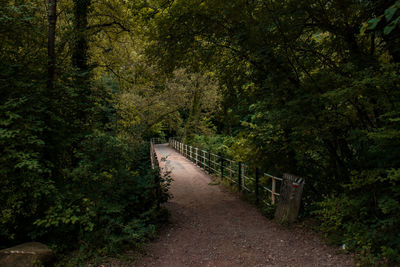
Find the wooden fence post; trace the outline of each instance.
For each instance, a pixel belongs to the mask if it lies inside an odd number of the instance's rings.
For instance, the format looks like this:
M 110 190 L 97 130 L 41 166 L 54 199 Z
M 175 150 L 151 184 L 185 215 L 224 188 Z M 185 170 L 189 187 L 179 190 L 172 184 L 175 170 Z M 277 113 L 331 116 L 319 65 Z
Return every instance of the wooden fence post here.
M 255 173 L 255 189 L 256 205 L 260 204 L 259 203 L 259 170 L 256 166 Z
M 224 180 L 224 173 L 223 175 L 224 169 L 224 160 L 221 154 L 220 155 L 220 163 L 221 175 L 221 179 Z
M 216 174 L 217 172 L 216 163 L 217 159 L 216 161 L 216 156 L 217 155 L 213 154 L 214 158 L 214 170 Z
M 271 200 L 271 204 L 274 205 L 276 201 L 275 201 L 276 185 L 276 179 L 274 178 L 272 178 L 272 189 Z
M 154 170 L 154 166 L 153 153 L 153 143 L 151 139 L 150 144 L 150 153 L 151 165 Z
M 211 154 L 212 153 L 208 152 L 208 171 L 210 175 L 212 173 L 211 169 L 212 171 L 211 164 Z
M 229 163 L 229 173 L 230 185 L 232 185 L 233 177 L 233 167 L 232 160 L 230 160 Z
M 206 172 L 207 171 L 206 168 L 207 165 L 206 164 L 207 159 L 206 156 L 206 151 L 203 151 L 203 168 Z
M 197 167 L 198 165 L 198 149 L 196 146 L 195 151 L 195 160 Z
M 301 201 L 301 197 L 304 185 L 304 179 L 296 176 L 284 173 L 283 175 L 283 179 L 280 190 L 279 201 L 275 214 L 275 219 L 280 223 L 293 223 L 297 218 L 300 206 Z
M 242 170 L 242 163 L 240 162 L 238 162 L 238 189 L 240 193 L 242 190 L 242 172 L 241 174 Z

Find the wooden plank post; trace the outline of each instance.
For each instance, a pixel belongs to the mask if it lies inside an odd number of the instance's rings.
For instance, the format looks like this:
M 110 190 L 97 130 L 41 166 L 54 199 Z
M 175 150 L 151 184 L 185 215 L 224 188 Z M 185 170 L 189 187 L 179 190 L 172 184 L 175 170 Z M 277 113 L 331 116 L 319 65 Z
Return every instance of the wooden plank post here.
M 211 162 L 211 152 L 208 152 L 208 171 L 210 175 L 212 173 Z
M 271 204 L 274 205 L 275 205 L 275 204 L 276 200 L 275 202 L 276 194 L 275 196 L 276 192 L 276 179 L 274 178 L 272 178 L 272 188 L 271 192 L 272 190 L 271 197 Z
M 204 151 L 203 154 L 203 158 L 204 164 L 203 168 L 206 172 L 207 170 L 207 166 L 206 161 L 207 163 L 207 159 L 206 155 L 207 151 Z
M 221 178 L 223 181 L 224 177 L 224 160 L 221 154 L 219 154 L 220 158 L 220 162 L 221 174 Z
M 207 151 L 204 151 L 203 154 L 204 158 L 203 156 L 204 166 L 203 168 L 206 172 L 207 170 L 207 155 L 206 157 Z
M 154 165 L 153 154 L 153 143 L 154 142 L 150 141 L 150 156 L 152 169 L 154 169 Z
M 216 163 L 217 159 L 216 161 L 216 156 L 217 155 L 213 154 L 214 162 L 213 160 L 214 166 L 214 172 L 217 173 Z
M 238 189 L 240 193 L 242 190 L 242 162 L 238 162 Z
M 230 160 L 229 163 L 230 161 L 229 171 L 230 181 L 230 185 L 232 185 L 233 177 L 233 166 L 232 162 L 234 161 Z
M 280 223 L 287 224 L 293 223 L 297 218 L 300 206 L 301 201 L 301 197 L 304 185 L 304 179 L 296 176 L 284 173 L 283 175 L 283 179 L 280 190 L 279 201 L 275 214 L 275 219 Z
M 255 193 L 256 201 L 256 205 L 259 205 L 259 170 L 256 166 L 255 173 Z
M 202 168 L 203 168 L 203 159 L 202 154 L 203 152 L 200 148 L 199 158 L 200 156 L 199 161 L 199 167 Z

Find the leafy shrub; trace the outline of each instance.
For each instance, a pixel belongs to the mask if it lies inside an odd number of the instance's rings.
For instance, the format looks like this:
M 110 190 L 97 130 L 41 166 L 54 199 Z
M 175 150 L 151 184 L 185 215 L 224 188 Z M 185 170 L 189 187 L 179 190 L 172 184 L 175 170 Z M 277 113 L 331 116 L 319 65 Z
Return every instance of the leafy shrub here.
M 128 244 L 136 246 L 141 244 L 146 239 L 154 236 L 158 223 L 164 219 L 164 212 L 158 207 L 161 201 L 166 200 L 166 196 L 159 196 L 158 171 L 149 169 L 148 148 L 148 143 L 139 143 L 133 144 L 122 138 L 107 134 L 97 134 L 87 139 L 82 145 L 82 149 L 79 154 L 80 160 L 78 167 L 71 170 L 65 170 L 63 185 L 59 188 L 52 205 L 48 208 L 43 217 L 36 220 L 35 225 L 46 233 L 46 238 L 52 239 L 53 244 L 60 250 L 68 249 L 69 243 L 64 246 L 58 243 L 60 239 L 60 235 L 66 232 L 75 233 L 80 246 L 84 244 L 93 254 L 108 255 L 118 252 L 120 248 Z
M 232 152 L 230 148 L 231 147 L 234 140 L 234 138 L 232 137 L 220 135 L 206 136 L 208 135 L 194 135 L 192 139 L 188 140 L 187 140 L 189 144 L 195 147 L 201 148 L 211 152 L 221 154 L 227 157 L 231 157 L 233 156 Z
M 400 261 L 400 169 L 392 169 L 387 171 L 382 170 L 366 171 L 359 173 L 353 175 L 350 184 L 345 185 L 345 192 L 337 196 L 331 197 L 319 203 L 319 208 L 315 213 L 322 222 L 321 229 L 333 240 L 340 244 L 345 244 L 350 249 L 354 249 L 360 252 L 361 259 L 364 263 L 373 264 L 379 264 Z

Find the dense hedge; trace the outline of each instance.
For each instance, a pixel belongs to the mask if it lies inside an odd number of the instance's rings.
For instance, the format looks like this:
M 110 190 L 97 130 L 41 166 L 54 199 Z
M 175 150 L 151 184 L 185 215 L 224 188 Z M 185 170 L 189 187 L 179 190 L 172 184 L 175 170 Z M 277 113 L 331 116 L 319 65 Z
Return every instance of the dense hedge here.
M 167 199 L 166 190 L 162 190 L 159 181 L 159 170 L 152 170 L 149 157 L 149 146 L 144 137 L 133 136 L 133 130 L 120 126 L 116 102 L 121 91 L 117 80 L 103 73 L 94 78 L 92 67 L 78 68 L 70 65 L 69 61 L 59 62 L 54 90 L 50 90 L 47 83 L 47 45 L 45 7 L 43 3 L 18 1 L 12 3 L 3 1 L 0 7 L 0 37 L 1 41 L 0 60 L 0 154 L 0 247 L 2 248 L 29 241 L 41 241 L 51 246 L 58 256 L 75 250 L 79 252 L 76 259 L 81 261 L 96 255 L 109 255 L 117 252 L 126 245 L 140 245 L 146 239 L 154 235 L 158 224 L 165 219 L 165 212 L 159 208 L 159 204 Z M 63 51 L 64 58 L 71 58 L 71 50 Z M 75 57 L 88 51 L 75 51 Z M 67 257 L 62 265 L 67 265 L 71 258 Z

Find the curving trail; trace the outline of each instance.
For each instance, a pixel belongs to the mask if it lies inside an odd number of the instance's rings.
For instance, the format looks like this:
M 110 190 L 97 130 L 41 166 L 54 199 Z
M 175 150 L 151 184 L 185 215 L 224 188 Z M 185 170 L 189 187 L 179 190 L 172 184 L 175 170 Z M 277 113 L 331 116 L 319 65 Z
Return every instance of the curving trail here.
M 235 195 L 217 185 L 209 185 L 211 178 L 199 168 L 165 144 L 156 146 L 158 157 L 167 157 L 167 161 L 161 161 L 161 166 L 172 171 L 171 175 L 174 180 L 171 187 L 171 191 L 174 197 L 165 205 L 171 211 L 171 224 L 166 227 L 159 238 L 148 245 L 147 252 L 134 266 L 169 266 L 173 267 L 184 266 L 341 266 L 354 266 L 351 255 L 338 254 L 338 250 L 325 244 L 317 235 L 299 226 L 289 229 L 282 227 L 262 216 L 255 207 L 241 200 Z

